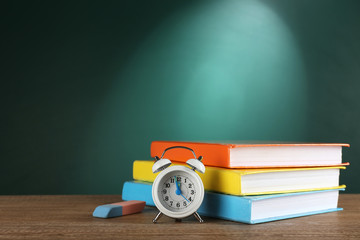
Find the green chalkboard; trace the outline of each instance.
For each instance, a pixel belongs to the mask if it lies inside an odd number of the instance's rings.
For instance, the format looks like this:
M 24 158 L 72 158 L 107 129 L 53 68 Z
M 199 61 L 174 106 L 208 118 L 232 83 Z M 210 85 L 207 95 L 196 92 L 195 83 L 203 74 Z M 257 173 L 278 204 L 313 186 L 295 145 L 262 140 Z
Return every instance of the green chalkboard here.
M 1 152 L 0 194 L 121 194 L 122 183 L 132 178 L 132 161 L 150 159 L 150 142 L 156 140 L 263 140 L 317 142 L 349 142 L 353 147 L 344 150 L 344 160 L 352 162 L 348 170 L 342 172 L 341 182 L 348 185 L 348 192 L 360 192 L 358 173 L 360 168 L 357 158 L 360 148 L 359 128 L 360 116 L 359 104 L 360 76 L 360 5 L 358 1 L 291 1 L 279 0 L 261 1 L 239 0 L 217 1 L 138 1 L 35 2 L 23 1 L 5 3 L 1 17 L 2 32 L 1 57 Z

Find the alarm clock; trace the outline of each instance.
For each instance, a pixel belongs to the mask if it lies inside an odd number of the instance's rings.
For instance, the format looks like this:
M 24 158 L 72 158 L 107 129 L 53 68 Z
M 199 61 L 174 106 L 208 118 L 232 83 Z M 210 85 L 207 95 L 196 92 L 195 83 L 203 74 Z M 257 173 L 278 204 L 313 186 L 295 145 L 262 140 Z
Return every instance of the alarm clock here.
M 195 152 L 190 148 L 182 146 L 174 146 L 165 149 L 160 158 L 156 155 L 155 162 L 152 168 L 153 173 L 160 172 L 153 183 L 152 190 L 152 194 L 153 200 L 159 212 L 153 220 L 154 224 L 163 214 L 178 221 L 193 214 L 199 222 L 204 222 L 197 212 L 198 208 L 201 206 L 204 196 L 204 186 L 200 177 L 195 171 L 202 173 L 205 173 L 205 165 L 201 162 L 202 158 L 202 155 L 197 158 Z M 191 167 L 183 166 L 174 166 L 168 167 L 173 163 L 168 159 L 164 159 L 163 157 L 168 150 L 179 149 L 179 148 L 188 150 L 192 152 L 194 156 L 194 159 L 189 159 L 186 163 Z

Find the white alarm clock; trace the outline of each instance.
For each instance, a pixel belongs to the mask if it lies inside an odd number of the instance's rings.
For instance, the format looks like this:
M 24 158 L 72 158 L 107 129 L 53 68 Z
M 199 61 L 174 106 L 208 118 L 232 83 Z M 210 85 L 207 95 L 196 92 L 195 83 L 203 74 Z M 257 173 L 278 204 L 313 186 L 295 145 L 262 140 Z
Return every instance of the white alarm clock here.
M 201 173 L 205 173 L 205 167 L 201 161 L 202 157 L 197 158 L 193 150 L 190 148 L 182 146 L 175 146 L 165 149 L 160 158 L 156 156 L 155 159 L 156 160 L 152 168 L 153 173 L 163 171 L 155 178 L 152 189 L 152 194 L 153 200 L 159 211 L 152 223 L 156 223 L 159 218 L 164 214 L 177 220 L 193 215 L 201 222 L 203 221 L 197 211 L 202 203 L 204 196 L 204 187 L 201 179 L 195 170 Z M 186 149 L 192 152 L 194 156 L 194 159 L 190 159 L 186 162 L 191 168 L 184 166 L 174 166 L 168 167 L 171 165 L 171 161 L 167 159 L 162 159 L 167 150 L 178 148 Z

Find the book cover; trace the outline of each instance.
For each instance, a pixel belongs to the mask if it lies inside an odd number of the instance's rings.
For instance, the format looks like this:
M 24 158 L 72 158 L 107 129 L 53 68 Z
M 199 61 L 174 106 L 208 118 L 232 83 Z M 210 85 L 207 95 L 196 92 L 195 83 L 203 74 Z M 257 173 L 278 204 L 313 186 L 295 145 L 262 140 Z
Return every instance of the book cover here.
M 349 144 L 341 143 L 254 143 L 245 143 L 241 144 L 223 143 L 180 142 L 176 141 L 153 141 L 151 144 L 151 157 L 160 156 L 166 148 L 176 146 L 184 146 L 193 149 L 197 156 L 203 156 L 203 163 L 208 166 L 231 168 L 254 168 L 277 167 L 304 167 L 309 166 L 313 167 L 317 166 L 340 165 L 349 165 L 349 163 L 341 163 L 341 147 L 349 147 Z M 178 149 L 166 152 L 165 158 L 181 162 L 185 162 L 193 156 L 191 152 L 183 149 Z M 239 150 L 244 150 L 242 149 L 250 150 L 246 153 L 248 157 L 239 156 L 246 160 L 244 162 L 237 163 L 232 160 L 237 158 Z M 328 157 L 326 154 L 319 156 L 323 153 L 326 153 L 326 149 L 330 149 L 334 151 L 334 160 L 330 161 L 327 161 Z M 255 163 L 260 159 L 264 159 L 270 156 L 274 156 L 273 160 L 264 163 L 260 166 Z M 299 159 L 300 161 L 295 164 L 291 160 L 297 157 L 301 156 L 300 152 L 307 153 L 304 157 Z M 318 149 L 317 154 L 311 151 Z M 318 160 L 313 158 L 318 155 Z M 338 147 L 335 152 L 334 147 Z M 269 150 L 277 150 L 271 152 Z
M 267 217 L 260 218 L 255 216 L 254 211 L 253 203 L 258 201 L 263 203 L 271 199 L 279 199 L 289 197 L 293 198 L 292 202 L 296 204 L 302 204 L 302 201 L 296 198 L 309 194 L 312 196 L 318 193 L 335 191 L 338 192 L 338 190 L 325 190 L 321 191 L 315 191 L 298 193 L 266 195 L 262 196 L 242 197 L 215 193 L 206 191 L 203 202 L 198 211 L 200 215 L 251 224 L 261 223 L 266 222 L 310 215 L 342 210 L 341 208 L 337 208 L 337 198 L 334 199 L 336 207 L 332 207 L 329 205 L 325 205 L 321 208 L 311 208 L 311 202 L 307 208 L 302 209 L 291 206 L 290 210 L 292 213 L 288 211 L 282 211 L 282 206 L 276 206 L 279 210 L 277 214 Z M 123 188 L 122 196 L 123 200 L 134 200 L 145 201 L 147 206 L 155 206 L 152 197 L 152 186 L 150 183 L 133 181 L 131 182 L 125 182 Z M 318 201 L 326 200 L 325 195 L 323 199 L 319 199 Z
M 275 191 L 257 192 L 248 192 L 244 190 L 244 186 L 242 183 L 242 177 L 246 175 L 253 175 L 261 173 L 276 173 L 283 172 L 306 171 L 333 169 L 345 169 L 345 167 L 339 166 L 335 167 L 302 168 L 281 168 L 277 169 L 273 168 L 263 169 L 245 169 L 241 170 L 235 169 L 230 169 L 214 167 L 206 167 L 206 170 L 204 174 L 199 174 L 203 182 L 205 190 L 234 195 L 255 195 L 268 194 L 292 192 L 309 191 L 317 190 L 334 189 L 345 188 L 345 185 L 338 186 L 338 175 L 337 177 L 336 185 L 325 187 L 300 188 L 294 189 L 290 181 L 285 182 L 287 183 L 281 184 L 283 188 L 279 188 Z M 133 162 L 133 179 L 142 181 L 153 182 L 158 174 L 152 173 L 152 169 L 153 161 L 140 161 L 138 160 Z M 312 184 L 311 182 L 305 186 L 324 186 L 322 185 Z M 185 164 L 173 162 L 174 165 L 183 165 Z M 281 185 L 275 182 L 273 185 Z M 296 182 L 300 182 L 297 179 Z

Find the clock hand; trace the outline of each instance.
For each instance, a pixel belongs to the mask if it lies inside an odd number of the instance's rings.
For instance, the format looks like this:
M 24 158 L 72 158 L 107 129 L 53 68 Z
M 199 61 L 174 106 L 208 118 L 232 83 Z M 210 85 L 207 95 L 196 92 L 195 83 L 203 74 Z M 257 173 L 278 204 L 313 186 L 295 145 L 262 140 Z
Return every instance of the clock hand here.
M 190 202 L 183 194 L 179 194 L 188 202 Z
M 178 195 L 181 195 L 187 202 L 191 202 L 181 193 L 180 185 L 181 184 L 177 182 L 177 179 L 175 175 L 174 179 L 175 178 L 176 187 L 177 189 L 175 193 Z
M 181 190 L 178 184 L 176 176 L 174 176 L 176 185 L 176 189 L 177 188 L 175 192 L 177 196 L 178 195 L 181 195 Z

